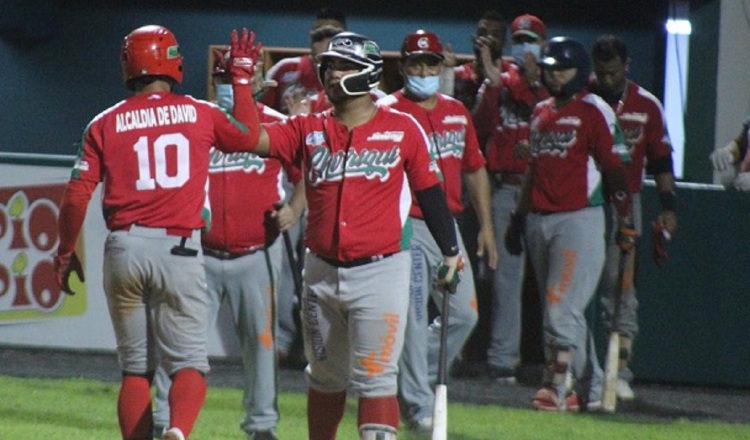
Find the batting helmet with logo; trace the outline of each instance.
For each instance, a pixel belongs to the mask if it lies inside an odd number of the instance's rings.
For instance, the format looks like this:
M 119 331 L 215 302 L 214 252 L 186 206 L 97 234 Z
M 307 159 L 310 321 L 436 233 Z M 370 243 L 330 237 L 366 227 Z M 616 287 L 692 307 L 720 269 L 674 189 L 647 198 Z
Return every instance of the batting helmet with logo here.
M 183 59 L 179 51 L 179 45 L 173 33 L 163 26 L 153 25 L 148 25 L 136 29 L 125 37 L 122 47 L 121 61 L 124 81 L 129 90 L 133 90 L 133 79 L 145 76 L 165 76 L 171 78 L 177 83 L 182 83 L 183 77 Z
M 318 78 L 323 83 L 328 60 L 335 58 L 344 59 L 363 67 L 359 72 L 344 76 L 341 80 L 341 87 L 347 95 L 354 96 L 363 95 L 368 93 L 379 85 L 383 69 L 383 63 L 379 47 L 376 42 L 362 35 L 350 32 L 341 32 L 333 37 L 329 43 L 326 51 L 318 55 Z

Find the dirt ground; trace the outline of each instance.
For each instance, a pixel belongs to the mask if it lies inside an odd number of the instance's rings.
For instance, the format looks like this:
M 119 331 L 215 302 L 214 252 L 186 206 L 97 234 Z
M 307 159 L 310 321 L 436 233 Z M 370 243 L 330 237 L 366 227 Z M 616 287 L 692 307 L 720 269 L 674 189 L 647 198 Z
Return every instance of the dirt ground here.
M 715 388 L 704 388 L 658 384 L 635 383 L 636 400 L 618 405 L 617 417 L 639 419 L 643 420 L 686 419 L 697 421 L 711 420 L 732 423 L 750 424 L 750 390 Z M 0 374 L 19 377 L 54 378 L 81 377 L 106 381 L 119 381 L 120 376 L 115 353 L 68 351 L 19 347 L 0 346 Z M 538 367 L 530 366 L 526 370 L 527 379 L 515 386 L 501 385 L 486 377 L 451 377 L 449 381 L 449 401 L 522 408 L 530 408 L 530 402 L 538 384 L 534 383 Z M 212 359 L 212 372 L 209 375 L 209 386 L 241 387 L 241 371 L 239 360 L 227 359 Z M 301 368 L 285 368 L 280 371 L 280 391 L 293 392 L 305 392 L 306 386 Z

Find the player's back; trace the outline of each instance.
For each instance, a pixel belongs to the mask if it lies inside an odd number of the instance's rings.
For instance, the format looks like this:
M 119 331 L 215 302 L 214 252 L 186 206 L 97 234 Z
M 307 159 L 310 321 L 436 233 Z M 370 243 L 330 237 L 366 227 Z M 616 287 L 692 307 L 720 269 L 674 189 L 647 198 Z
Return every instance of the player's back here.
M 190 97 L 169 93 L 152 93 L 133 96 L 100 114 L 87 128 L 84 138 L 84 148 L 98 157 L 87 164 L 88 170 L 81 169 L 81 178 L 92 180 L 99 178 L 104 181 L 103 207 L 108 227 L 113 230 L 136 224 L 152 227 L 172 227 L 198 229 L 204 225 L 204 216 L 208 215 L 206 193 L 210 147 L 216 143 L 215 123 L 217 107 Z M 86 173 L 98 173 L 85 178 Z M 82 160 L 91 159 L 86 153 Z

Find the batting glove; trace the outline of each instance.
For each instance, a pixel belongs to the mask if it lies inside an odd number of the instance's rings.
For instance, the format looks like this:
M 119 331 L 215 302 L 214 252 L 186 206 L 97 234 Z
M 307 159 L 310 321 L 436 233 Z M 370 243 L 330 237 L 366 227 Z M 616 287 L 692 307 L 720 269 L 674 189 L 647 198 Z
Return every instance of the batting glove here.
M 450 293 L 455 293 L 458 285 L 462 277 L 464 268 L 464 262 L 460 253 L 454 256 L 443 256 L 443 262 L 438 266 L 437 273 L 437 287 Z
M 74 295 L 75 293 L 70 286 L 70 279 L 72 272 L 77 275 L 81 282 L 85 282 L 85 278 L 81 262 L 76 253 L 74 252 L 64 255 L 59 255 L 54 258 L 54 267 L 57 283 L 61 290 L 70 295 Z
M 739 191 L 746 192 L 750 192 L 750 172 L 742 172 L 737 175 L 734 182 L 734 187 Z
M 633 250 L 635 246 L 637 236 L 637 232 L 633 224 L 626 224 L 618 227 L 618 231 L 616 240 L 619 247 L 623 252 L 629 252 Z
M 246 85 L 250 85 L 255 72 L 255 67 L 259 59 L 262 48 L 262 43 L 255 44 L 255 33 L 243 28 L 241 37 L 235 29 L 231 33 L 230 55 L 229 64 L 229 70 L 232 77 L 233 84 Z
M 739 153 L 737 143 L 733 141 L 725 146 L 714 150 L 709 157 L 712 163 L 713 168 L 717 171 L 722 171 L 732 167 L 737 160 L 737 157 Z
M 515 213 L 511 213 L 511 221 L 506 229 L 504 239 L 504 243 L 507 250 L 511 255 L 520 255 L 523 251 L 523 245 L 522 241 L 525 230 L 525 215 Z

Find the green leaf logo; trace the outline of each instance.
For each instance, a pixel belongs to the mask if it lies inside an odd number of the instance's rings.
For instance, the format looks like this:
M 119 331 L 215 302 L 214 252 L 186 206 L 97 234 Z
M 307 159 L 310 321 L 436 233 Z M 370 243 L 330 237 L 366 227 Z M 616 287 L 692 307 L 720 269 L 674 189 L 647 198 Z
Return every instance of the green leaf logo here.
M 27 198 L 23 192 L 18 192 L 12 196 L 9 211 L 10 216 L 13 218 L 20 218 L 26 209 L 27 205 Z
M 24 273 L 28 265 L 28 258 L 25 252 L 21 251 L 14 259 L 11 268 L 12 272 L 17 275 L 20 275 Z

